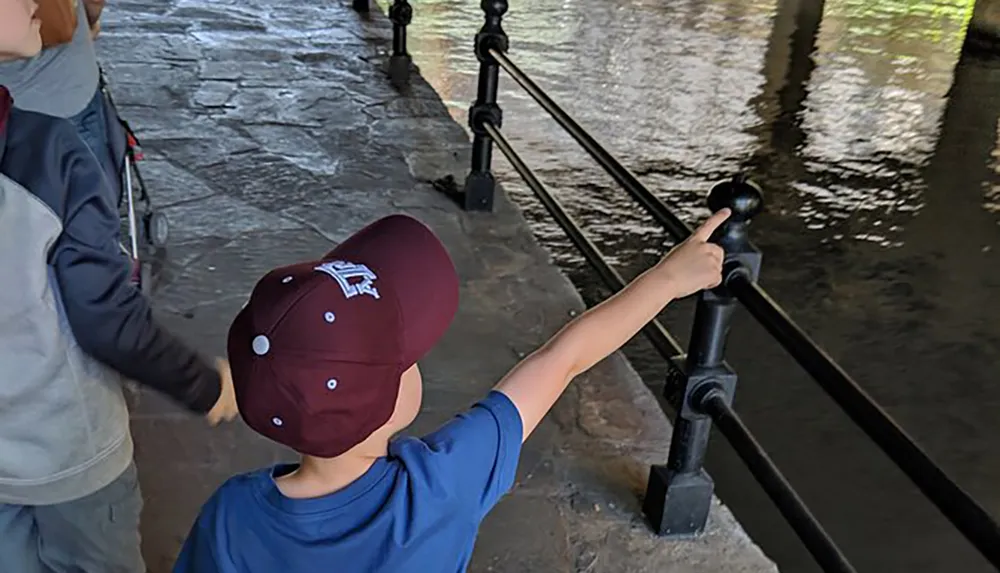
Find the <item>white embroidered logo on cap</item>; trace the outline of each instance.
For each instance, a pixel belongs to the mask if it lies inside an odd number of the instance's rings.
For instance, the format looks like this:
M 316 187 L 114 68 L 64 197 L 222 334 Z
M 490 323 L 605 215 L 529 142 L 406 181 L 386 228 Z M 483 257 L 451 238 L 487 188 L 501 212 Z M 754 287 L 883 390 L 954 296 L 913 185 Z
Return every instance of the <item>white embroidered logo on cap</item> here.
M 365 265 L 341 261 L 330 261 L 317 266 L 314 270 L 326 273 L 337 281 L 347 299 L 359 295 L 369 295 L 376 299 L 381 298 L 373 283 L 378 276 Z

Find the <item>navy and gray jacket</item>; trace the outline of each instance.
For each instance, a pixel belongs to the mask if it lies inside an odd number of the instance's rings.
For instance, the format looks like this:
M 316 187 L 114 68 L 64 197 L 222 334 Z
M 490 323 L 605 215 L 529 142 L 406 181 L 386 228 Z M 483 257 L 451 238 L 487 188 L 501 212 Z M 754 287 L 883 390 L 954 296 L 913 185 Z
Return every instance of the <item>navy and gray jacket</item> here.
M 57 503 L 83 497 L 109 484 L 127 468 L 133 453 L 127 409 L 122 392 L 122 378 L 130 379 L 165 393 L 195 412 L 207 412 L 219 397 L 219 376 L 213 367 L 154 321 L 149 304 L 130 281 L 130 262 L 119 251 L 120 221 L 106 174 L 69 121 L 13 108 L 8 92 L 0 86 L 0 398 L 0 503 L 35 505 Z

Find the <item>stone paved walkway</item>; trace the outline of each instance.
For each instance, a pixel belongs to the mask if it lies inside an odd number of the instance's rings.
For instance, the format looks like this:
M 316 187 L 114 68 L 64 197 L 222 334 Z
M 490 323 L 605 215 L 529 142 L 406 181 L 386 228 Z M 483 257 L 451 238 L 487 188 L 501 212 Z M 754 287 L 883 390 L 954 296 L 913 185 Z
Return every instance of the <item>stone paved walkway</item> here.
M 275 266 L 318 256 L 365 223 L 392 212 L 409 212 L 431 225 L 448 245 L 462 277 L 462 305 L 453 328 L 425 363 L 426 407 L 414 430 L 426 431 L 482 396 L 521 356 L 536 347 L 583 307 L 578 295 L 535 242 L 519 212 L 501 195 L 493 215 L 466 215 L 433 190 L 432 181 L 450 174 L 461 180 L 466 170 L 469 144 L 464 130 L 450 118 L 436 93 L 417 76 L 407 96 L 396 93 L 382 74 L 391 33 L 382 15 L 362 18 L 343 1 L 305 3 L 288 0 L 138 0 L 109 3 L 99 49 L 121 111 L 136 129 L 148 157 L 141 167 L 155 201 L 170 218 L 173 233 L 155 302 L 166 323 L 210 354 L 223 353 L 226 329 L 258 277 Z M 758 572 L 775 570 L 722 506 L 716 505 L 707 534 L 695 541 L 668 542 L 652 537 L 641 516 L 639 499 L 650 463 L 665 460 L 669 425 L 629 365 L 616 355 L 575 384 L 524 451 L 517 488 L 487 519 L 477 548 L 472 571 L 703 572 Z M 144 524 L 145 553 L 152 573 L 167 572 L 199 506 L 222 480 L 236 473 L 288 458 L 288 453 L 251 433 L 240 421 L 214 431 L 152 394 L 140 392 L 133 406 L 137 454 L 146 501 Z

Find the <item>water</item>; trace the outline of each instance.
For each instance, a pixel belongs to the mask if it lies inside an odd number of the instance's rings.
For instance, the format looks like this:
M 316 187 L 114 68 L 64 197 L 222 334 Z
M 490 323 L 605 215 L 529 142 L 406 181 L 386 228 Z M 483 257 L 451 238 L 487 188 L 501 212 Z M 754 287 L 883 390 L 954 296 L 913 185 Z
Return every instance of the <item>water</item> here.
M 995 515 L 1000 515 L 1000 322 L 998 244 L 1000 235 L 1000 62 L 961 54 L 964 29 L 972 10 L 972 1 L 811 0 L 513 0 L 505 24 L 513 60 L 656 193 L 690 222 L 707 215 L 703 196 L 712 183 L 744 169 L 766 188 L 767 210 L 753 225 L 752 235 L 765 254 L 761 283 L 939 462 Z M 735 406 L 860 572 L 989 572 L 987 564 L 759 327 L 741 311 L 729 343 L 729 359 L 741 375 Z M 511 79 L 500 78 L 506 136 L 617 267 L 628 277 L 649 266 L 671 244 L 667 237 Z M 410 52 L 461 124 L 474 97 L 477 66 L 471 40 L 483 21 L 477 1 L 421 0 L 410 30 Z M 819 570 L 722 438 L 714 439 L 708 462 L 719 492 L 753 536 L 787 573 Z M 528 217 L 536 234 L 589 301 L 605 295 L 596 278 L 498 152 L 495 172 Z M 663 377 L 664 361 L 641 340 L 627 349 L 643 377 Z M 687 337 L 691 309 L 681 304 L 663 317 L 676 335 Z

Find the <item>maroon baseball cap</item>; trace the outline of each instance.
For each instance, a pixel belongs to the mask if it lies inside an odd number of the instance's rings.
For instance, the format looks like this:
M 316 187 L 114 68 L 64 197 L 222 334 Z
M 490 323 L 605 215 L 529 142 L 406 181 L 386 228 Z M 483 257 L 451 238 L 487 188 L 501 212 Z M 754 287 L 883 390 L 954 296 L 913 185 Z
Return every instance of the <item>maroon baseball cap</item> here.
M 228 330 L 228 351 L 240 413 L 247 424 L 261 434 L 298 452 L 321 457 L 335 457 L 351 449 L 388 421 L 395 408 L 401 375 L 434 346 L 450 325 L 458 305 L 458 277 L 446 249 L 428 227 L 410 216 L 394 215 L 376 221 L 346 240 L 321 260 L 290 265 L 269 272 L 256 285 L 247 304 Z

